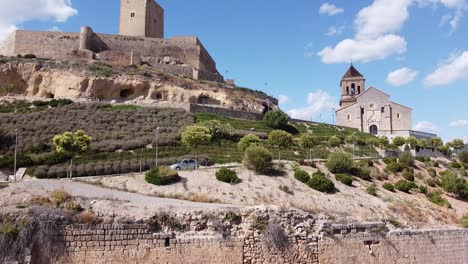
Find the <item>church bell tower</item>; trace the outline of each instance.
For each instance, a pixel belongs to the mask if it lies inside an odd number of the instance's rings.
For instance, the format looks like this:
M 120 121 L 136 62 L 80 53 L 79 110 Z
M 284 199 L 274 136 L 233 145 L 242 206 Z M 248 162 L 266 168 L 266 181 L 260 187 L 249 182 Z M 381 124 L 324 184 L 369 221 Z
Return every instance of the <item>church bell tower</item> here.
M 342 78 L 340 85 L 341 87 L 341 94 L 340 107 L 343 108 L 356 102 L 356 97 L 365 91 L 366 87 L 365 86 L 365 79 L 361 73 L 351 64 L 350 68 L 348 70 Z

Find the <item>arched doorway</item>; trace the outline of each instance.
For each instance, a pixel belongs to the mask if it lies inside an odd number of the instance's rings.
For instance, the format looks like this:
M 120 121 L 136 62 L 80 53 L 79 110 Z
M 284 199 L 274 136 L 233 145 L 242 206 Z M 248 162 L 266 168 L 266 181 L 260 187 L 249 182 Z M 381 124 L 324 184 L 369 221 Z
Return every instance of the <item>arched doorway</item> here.
M 375 135 L 379 134 L 378 133 L 378 127 L 376 125 L 372 125 L 372 127 L 371 125 L 369 129 L 370 133 L 370 134 Z

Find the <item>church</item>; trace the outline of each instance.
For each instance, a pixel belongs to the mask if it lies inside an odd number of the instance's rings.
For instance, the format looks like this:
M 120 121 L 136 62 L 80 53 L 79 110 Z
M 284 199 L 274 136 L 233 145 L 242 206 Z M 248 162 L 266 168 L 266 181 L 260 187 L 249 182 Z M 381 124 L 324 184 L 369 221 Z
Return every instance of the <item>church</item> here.
M 433 138 L 437 135 L 412 130 L 412 108 L 391 101 L 389 95 L 378 89 L 373 87 L 366 88 L 366 79 L 352 64 L 341 80 L 341 94 L 340 107 L 336 112 L 336 125 L 358 129 L 357 130 L 379 136 L 387 136 L 390 140 L 397 136 L 407 137 L 412 136 L 419 138 Z

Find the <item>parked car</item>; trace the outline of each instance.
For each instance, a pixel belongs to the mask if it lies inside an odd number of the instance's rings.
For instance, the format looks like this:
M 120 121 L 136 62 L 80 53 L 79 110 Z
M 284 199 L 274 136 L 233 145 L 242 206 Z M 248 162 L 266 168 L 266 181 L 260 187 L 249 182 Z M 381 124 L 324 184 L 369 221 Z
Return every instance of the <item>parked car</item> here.
M 184 159 L 179 163 L 171 165 L 170 168 L 174 170 L 193 170 L 197 168 L 198 167 L 197 162 L 196 160 L 192 159 Z

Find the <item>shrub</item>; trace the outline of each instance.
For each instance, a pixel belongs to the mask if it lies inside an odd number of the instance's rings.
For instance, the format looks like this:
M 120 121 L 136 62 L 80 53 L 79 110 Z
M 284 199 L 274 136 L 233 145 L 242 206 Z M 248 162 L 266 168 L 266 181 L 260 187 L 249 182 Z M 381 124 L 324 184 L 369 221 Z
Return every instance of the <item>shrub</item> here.
M 259 137 L 256 135 L 250 134 L 241 138 L 238 144 L 238 148 L 242 151 L 244 151 L 248 149 L 250 147 L 256 145 L 256 146 L 260 145 L 261 141 Z
M 272 165 L 272 155 L 270 151 L 263 147 L 259 146 L 250 146 L 246 151 L 244 156 L 243 163 L 247 168 L 256 172 L 257 173 L 261 174 L 266 173 L 271 169 Z
M 393 162 L 397 162 L 397 159 L 394 157 L 385 157 L 387 158 L 383 158 L 383 162 L 388 165 L 389 164 Z
M 67 193 L 64 189 L 60 189 L 52 192 L 50 196 L 51 199 L 57 207 L 64 203 L 70 199 L 70 196 L 68 192 Z
M 424 163 L 427 162 L 431 161 L 430 160 L 430 158 L 425 156 L 418 156 L 414 158 L 416 159 L 416 160 Z
M 221 121 L 217 120 L 208 120 L 203 122 L 199 124 L 209 129 L 211 133 L 212 139 L 222 139 L 222 138 L 226 139 L 230 139 L 233 134 L 234 129 L 233 128 L 229 123 L 222 123 Z
M 430 176 L 432 177 L 436 177 L 437 175 L 437 173 L 435 169 L 431 168 L 430 167 L 427 171 Z
M 405 171 L 403 174 L 403 178 L 409 181 L 414 181 L 415 179 L 414 175 L 413 173 L 409 171 Z
M 442 177 L 441 179 L 440 186 L 446 191 L 457 195 L 462 199 L 468 199 L 468 182 L 464 179 L 460 177 L 459 177 L 454 173 L 450 171 L 446 171 L 446 172 L 441 173 Z
M 28 59 L 33 59 L 37 58 L 35 54 L 25 54 L 23 57 L 23 58 Z
M 462 168 L 461 164 L 457 162 L 450 162 L 449 165 L 449 167 L 454 169 L 458 169 Z
M 430 202 L 440 206 L 451 208 L 451 207 L 450 203 L 446 199 L 442 197 L 442 192 L 438 191 L 434 191 L 426 194 L 426 196 Z
M 429 193 L 428 192 L 428 187 L 425 185 L 420 185 L 419 188 L 419 192 L 425 194 Z
M 152 169 L 145 174 L 145 179 L 148 183 L 160 186 L 163 185 L 168 185 L 176 182 L 180 180 L 180 178 L 177 172 L 167 167 L 158 167 Z
M 391 163 L 387 164 L 386 169 L 391 172 L 394 173 L 400 172 L 404 169 L 402 165 L 400 163 L 396 162 L 389 162 Z
M 464 228 L 468 228 L 468 213 L 467 213 L 465 214 L 464 214 L 460 220 L 460 225 Z
M 413 182 L 403 180 L 399 180 L 395 185 L 395 188 L 400 191 L 407 193 L 408 193 L 413 189 L 415 189 L 419 187 Z
M 348 186 L 352 186 L 353 179 L 352 178 L 352 177 L 346 174 L 336 174 L 335 176 L 336 180 L 337 180 L 342 183 Z
M 18 226 L 13 223 L 9 221 L 4 221 L 4 222 L 0 224 L 0 239 L 3 239 L 3 237 L 14 238 L 15 238 L 19 235 L 20 229 L 19 231 Z
M 289 119 L 288 115 L 283 112 L 279 110 L 272 110 L 274 111 L 270 111 L 265 115 L 264 119 L 267 125 L 268 126 L 274 129 L 281 129 L 285 128 L 288 123 Z
M 280 185 L 279 187 L 279 191 L 280 190 L 286 193 L 286 194 L 293 195 L 294 193 L 288 186 L 284 185 Z
M 395 190 L 395 188 L 393 184 L 389 183 L 384 183 L 382 187 L 387 190 L 391 192 L 394 192 Z
M 216 177 L 219 181 L 231 184 L 234 184 L 238 182 L 239 181 L 236 171 L 223 167 L 216 172 Z
M 241 224 L 242 220 L 242 216 L 239 215 L 231 211 L 229 211 L 228 213 L 227 211 L 225 218 L 223 219 L 229 222 L 229 223 L 237 225 Z
M 468 164 L 468 149 L 467 151 L 463 151 L 458 154 L 458 157 L 459 161 L 464 163 Z
M 79 216 L 80 220 L 85 224 L 92 224 L 96 223 L 97 217 L 95 213 L 91 211 L 88 211 L 90 210 L 82 212 Z
M 414 158 L 410 152 L 404 152 L 399 158 L 399 162 L 404 165 L 410 167 L 414 167 L 415 163 L 415 159 Z
M 432 186 L 430 187 L 435 187 L 441 183 L 436 179 L 427 179 L 426 181 L 427 185 Z
M 323 173 L 314 173 L 310 180 L 307 183 L 309 187 L 320 192 L 328 193 L 332 193 L 335 191 L 335 187 L 333 182 L 329 179 L 324 176 Z
M 285 233 L 282 227 L 276 224 L 271 224 L 271 222 L 263 232 L 262 235 L 262 241 L 265 245 L 269 247 L 273 247 L 279 250 L 285 250 L 288 246 L 289 242 L 288 237 Z
M 326 165 L 330 172 L 335 173 L 345 173 L 350 171 L 353 166 L 353 162 L 351 157 L 349 154 L 342 152 L 336 152 L 331 154 L 327 160 Z
M 298 180 L 304 183 L 307 183 L 310 179 L 310 175 L 305 171 L 301 169 L 297 169 L 294 174 L 294 177 Z
M 359 178 L 366 181 L 371 181 L 372 179 L 372 177 L 370 175 L 370 170 L 366 168 L 354 167 L 350 170 L 350 174 Z
M 329 143 L 331 147 L 337 147 L 341 145 L 342 143 L 341 139 L 335 136 L 333 136 L 329 138 L 328 143 Z
M 370 185 L 366 188 L 366 192 L 371 195 L 373 196 L 377 196 L 377 188 L 376 184 L 372 184 Z

